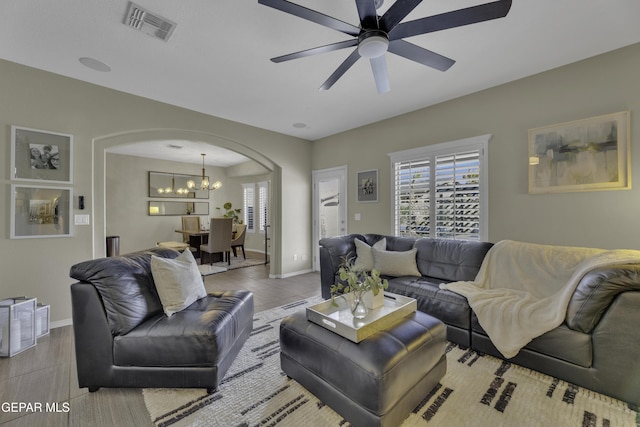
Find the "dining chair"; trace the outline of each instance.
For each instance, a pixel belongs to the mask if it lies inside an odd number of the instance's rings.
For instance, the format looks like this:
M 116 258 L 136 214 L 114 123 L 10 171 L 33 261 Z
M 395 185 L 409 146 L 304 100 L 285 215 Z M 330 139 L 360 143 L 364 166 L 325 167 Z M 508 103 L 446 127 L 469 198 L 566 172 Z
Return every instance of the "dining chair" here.
M 246 224 L 238 224 L 236 230 L 236 237 L 232 240 L 231 244 L 231 248 L 235 257 L 237 257 L 237 253 L 236 248 L 240 247 L 242 250 L 244 260 L 246 257 L 245 250 L 244 246 L 246 233 Z
M 204 253 L 208 254 L 209 263 L 213 264 L 213 254 L 222 252 L 224 261 L 227 261 L 230 266 L 230 258 L 232 235 L 232 218 L 211 218 L 208 243 L 200 246 L 200 250 L 203 256 L 201 258 L 201 263 L 204 263 Z
M 181 251 L 188 249 L 193 252 L 197 252 L 197 248 L 190 247 L 190 241 L 188 233 L 182 233 L 183 237 L 183 242 L 173 241 L 163 241 L 157 242 L 157 246 L 171 248 L 176 250 Z M 200 218 L 197 216 L 183 216 L 182 219 L 182 230 L 199 231 Z M 193 229 L 196 225 L 198 227 Z
M 201 228 L 200 221 L 200 216 L 190 215 L 181 217 L 182 223 L 182 230 L 193 232 L 200 232 Z M 183 242 L 189 244 L 189 248 L 192 252 L 197 253 L 198 251 L 197 247 L 192 246 L 192 241 L 191 237 L 189 233 L 182 233 L 183 237 Z
M 182 230 L 193 232 L 198 232 L 201 230 L 200 217 L 196 216 L 188 215 L 190 216 L 182 216 Z M 183 241 L 187 244 L 189 241 L 190 237 L 189 233 L 183 233 Z

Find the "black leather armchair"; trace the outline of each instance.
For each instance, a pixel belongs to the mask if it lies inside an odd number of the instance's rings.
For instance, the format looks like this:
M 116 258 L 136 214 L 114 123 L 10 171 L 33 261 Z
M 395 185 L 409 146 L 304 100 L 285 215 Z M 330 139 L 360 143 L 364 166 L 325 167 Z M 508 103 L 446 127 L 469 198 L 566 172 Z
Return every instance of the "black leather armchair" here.
M 73 320 L 79 387 L 88 387 L 92 393 L 102 387 L 147 387 L 206 388 L 210 392 L 216 389 L 252 330 L 254 307 L 252 294 L 248 291 L 232 291 L 212 293 L 170 317 L 165 316 L 154 285 L 150 269 L 151 255 L 175 258 L 179 252 L 164 248 L 155 248 L 150 250 L 126 255 L 83 262 L 71 267 L 71 277 L 80 281 L 71 286 Z

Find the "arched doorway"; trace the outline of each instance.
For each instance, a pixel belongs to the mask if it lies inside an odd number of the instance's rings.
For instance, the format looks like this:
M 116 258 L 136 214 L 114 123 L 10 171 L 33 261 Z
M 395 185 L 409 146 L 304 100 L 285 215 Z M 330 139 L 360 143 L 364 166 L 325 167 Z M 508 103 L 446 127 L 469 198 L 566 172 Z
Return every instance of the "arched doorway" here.
M 93 193 L 95 197 L 93 205 L 93 258 L 105 256 L 106 218 L 106 154 L 108 149 L 115 146 L 150 141 L 188 140 L 202 142 L 222 147 L 239 153 L 256 162 L 271 172 L 272 179 L 270 195 L 271 199 L 270 244 L 270 273 L 272 277 L 278 277 L 282 270 L 281 239 L 281 168 L 266 156 L 239 142 L 214 134 L 190 130 L 178 129 L 149 129 L 147 130 L 137 130 L 94 138 L 93 143 Z

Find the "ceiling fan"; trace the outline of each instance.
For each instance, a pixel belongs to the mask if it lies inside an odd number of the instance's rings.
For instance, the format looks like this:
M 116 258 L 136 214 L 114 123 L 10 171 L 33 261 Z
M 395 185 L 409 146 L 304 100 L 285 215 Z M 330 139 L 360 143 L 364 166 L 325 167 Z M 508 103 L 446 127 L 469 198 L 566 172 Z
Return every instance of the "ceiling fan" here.
M 388 92 L 390 88 L 387 72 L 385 53 L 389 52 L 444 72 L 456 62 L 444 56 L 403 40 L 405 38 L 500 18 L 506 16 L 510 9 L 513 0 L 501 0 L 448 12 L 407 22 L 400 22 L 423 0 L 396 0 L 382 16 L 378 15 L 376 9 L 381 6 L 383 0 L 355 0 L 361 26 L 356 26 L 324 14 L 285 0 L 258 0 L 258 3 L 330 28 L 354 37 L 353 39 L 326 45 L 273 58 L 270 60 L 277 63 L 313 55 L 356 46 L 358 46 L 322 85 L 319 90 L 328 90 L 360 57 L 369 58 L 378 93 Z

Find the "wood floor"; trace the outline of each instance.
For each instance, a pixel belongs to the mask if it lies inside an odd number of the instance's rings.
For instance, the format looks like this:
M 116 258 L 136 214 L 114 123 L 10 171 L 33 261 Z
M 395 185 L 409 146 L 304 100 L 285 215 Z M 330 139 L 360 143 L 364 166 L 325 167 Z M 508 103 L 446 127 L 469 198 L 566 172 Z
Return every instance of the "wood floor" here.
M 103 388 L 94 393 L 78 388 L 72 326 L 52 329 L 49 336 L 39 339 L 37 345 L 11 358 L 0 358 L 0 425 L 11 427 L 61 426 L 96 427 L 104 426 L 133 427 L 152 425 L 144 404 L 141 389 L 111 389 Z M 310 273 L 283 279 L 268 279 L 268 265 L 233 270 L 219 274 L 208 276 L 205 281 L 207 290 L 246 289 L 254 292 L 255 312 L 261 311 L 320 294 L 320 273 Z

